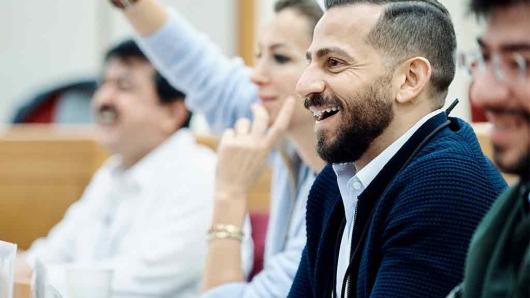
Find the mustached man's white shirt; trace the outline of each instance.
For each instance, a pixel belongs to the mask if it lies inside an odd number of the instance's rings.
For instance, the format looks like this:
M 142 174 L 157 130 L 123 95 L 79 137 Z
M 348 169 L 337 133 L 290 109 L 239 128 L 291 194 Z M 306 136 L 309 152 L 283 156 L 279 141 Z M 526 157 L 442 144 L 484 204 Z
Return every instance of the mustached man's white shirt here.
M 28 253 L 30 263 L 37 257 L 46 264 L 59 263 L 80 263 L 114 268 L 113 285 L 113 297 L 197 297 L 207 248 L 206 234 L 211 221 L 213 190 L 216 158 L 212 151 L 195 143 L 193 136 L 187 130 L 181 129 L 136 164 L 127 170 L 122 170 L 119 156 L 112 157 L 100 168 L 91 181 L 81 199 L 69 208 L 63 220 L 53 228 L 47 237 L 34 243 Z M 252 245 L 246 240 L 243 251 L 243 262 L 247 271 L 251 265 Z

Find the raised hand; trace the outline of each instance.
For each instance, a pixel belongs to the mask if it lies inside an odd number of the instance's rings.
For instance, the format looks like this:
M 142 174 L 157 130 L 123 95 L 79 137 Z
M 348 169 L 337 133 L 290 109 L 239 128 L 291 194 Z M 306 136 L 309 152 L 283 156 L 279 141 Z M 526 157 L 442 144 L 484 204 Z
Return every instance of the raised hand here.
M 169 18 L 168 11 L 158 0 L 107 0 L 114 6 L 122 10 L 124 14 L 137 33 L 142 36 L 147 36 L 152 34 L 162 28 Z
M 295 99 L 289 96 L 286 100 L 273 124 L 268 129 L 269 117 L 268 113 L 262 105 L 255 105 L 252 109 L 254 117 L 254 122 L 244 118 L 237 121 L 234 129 L 229 129 L 225 131 L 220 142 L 218 150 L 218 163 L 216 177 L 216 191 L 217 197 L 222 197 L 227 199 L 234 198 L 244 198 L 250 188 L 258 179 L 264 168 L 268 157 L 272 149 L 278 140 L 283 137 L 288 127 L 294 111 L 295 103 Z

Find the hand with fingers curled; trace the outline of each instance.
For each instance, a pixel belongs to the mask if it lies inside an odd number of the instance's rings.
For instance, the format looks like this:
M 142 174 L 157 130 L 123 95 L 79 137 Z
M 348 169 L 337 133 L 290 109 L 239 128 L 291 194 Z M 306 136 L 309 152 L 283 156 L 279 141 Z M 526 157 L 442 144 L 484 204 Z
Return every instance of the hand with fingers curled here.
M 285 102 L 277 117 L 269 128 L 269 115 L 265 108 L 260 105 L 256 105 L 251 108 L 255 119 L 252 123 L 249 119 L 244 118 L 237 121 L 233 129 L 229 129 L 225 131 L 221 139 L 218 149 L 218 162 L 216 176 L 216 193 L 218 198 L 230 199 L 235 198 L 245 198 L 249 190 L 260 176 L 266 164 L 269 155 L 277 141 L 283 137 L 287 129 L 294 110 L 295 102 L 294 98 L 289 97 Z

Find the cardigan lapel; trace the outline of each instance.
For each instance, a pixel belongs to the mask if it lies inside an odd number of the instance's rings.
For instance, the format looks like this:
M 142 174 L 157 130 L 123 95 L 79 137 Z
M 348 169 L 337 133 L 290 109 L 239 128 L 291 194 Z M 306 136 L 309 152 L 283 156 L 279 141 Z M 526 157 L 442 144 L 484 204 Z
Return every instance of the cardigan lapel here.
M 446 113 L 440 113 L 429 120 L 421 126 L 390 160 L 376 176 L 372 182 L 359 197 L 355 221 L 352 234 L 351 253 L 350 265 L 352 268 L 349 283 L 348 293 L 350 293 L 350 297 L 357 297 L 356 290 L 358 271 L 365 242 L 363 238 L 363 233 L 365 229 L 369 229 L 372 221 L 371 215 L 376 206 L 387 194 L 402 168 L 407 166 L 407 162 L 415 153 L 419 146 L 422 146 L 424 140 L 434 131 L 440 127 L 447 121 L 447 117 Z M 371 276 L 375 276 L 377 272 L 367 272 Z

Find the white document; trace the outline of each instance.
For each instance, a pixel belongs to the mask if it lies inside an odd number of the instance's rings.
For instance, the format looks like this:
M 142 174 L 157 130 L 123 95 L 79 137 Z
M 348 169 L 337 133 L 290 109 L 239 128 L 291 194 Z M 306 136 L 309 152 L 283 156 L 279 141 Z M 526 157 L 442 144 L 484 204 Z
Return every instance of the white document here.
M 14 275 L 16 254 L 17 248 L 16 244 L 0 241 L 0 298 L 12 298 L 14 289 Z

